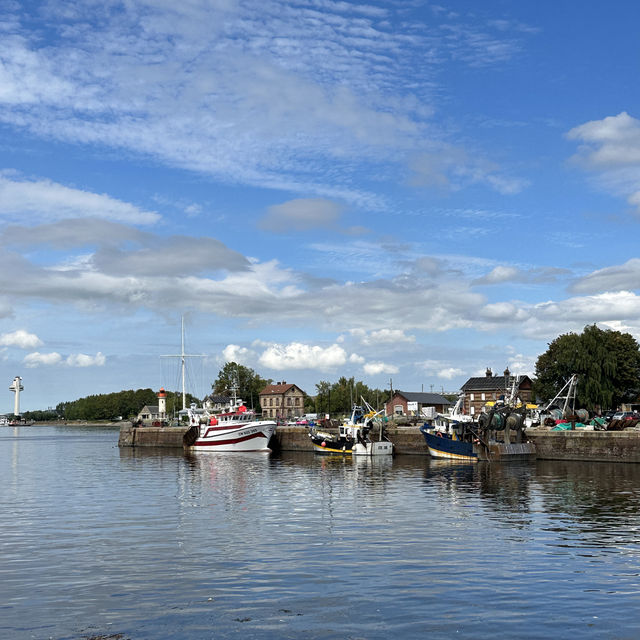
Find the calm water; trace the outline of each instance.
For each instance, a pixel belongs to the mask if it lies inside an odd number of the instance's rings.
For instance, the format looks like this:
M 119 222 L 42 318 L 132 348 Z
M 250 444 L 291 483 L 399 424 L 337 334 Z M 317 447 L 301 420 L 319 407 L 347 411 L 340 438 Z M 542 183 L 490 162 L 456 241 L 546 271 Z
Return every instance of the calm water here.
M 285 638 L 505 638 L 598 638 L 637 639 L 640 635 L 640 465 L 541 462 L 520 466 L 460 466 L 407 455 L 384 461 L 330 459 L 311 454 L 184 454 L 179 451 L 118 449 L 118 430 L 51 427 L 0 430 L 0 637 L 11 639 L 75 639 L 122 634 L 126 639 Z

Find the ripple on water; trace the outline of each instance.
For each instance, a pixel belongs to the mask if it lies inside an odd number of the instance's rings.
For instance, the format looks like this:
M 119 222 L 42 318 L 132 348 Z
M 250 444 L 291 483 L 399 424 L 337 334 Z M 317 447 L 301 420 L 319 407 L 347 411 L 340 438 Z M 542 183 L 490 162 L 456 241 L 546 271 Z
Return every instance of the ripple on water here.
M 176 637 L 192 640 L 208 637 L 274 638 L 387 638 L 393 635 L 436 638 L 565 638 L 580 633 L 592 638 L 634 637 L 634 618 L 619 611 L 633 611 L 639 596 L 638 551 L 640 472 L 632 465 L 589 465 L 558 463 L 507 466 L 442 464 L 422 457 L 399 457 L 385 461 L 332 459 L 311 454 L 251 455 L 185 455 L 178 451 L 117 449 L 117 431 L 41 428 L 0 437 L 0 484 L 2 488 L 0 590 L 0 635 L 17 639 L 74 638 L 121 633 L 136 640 Z

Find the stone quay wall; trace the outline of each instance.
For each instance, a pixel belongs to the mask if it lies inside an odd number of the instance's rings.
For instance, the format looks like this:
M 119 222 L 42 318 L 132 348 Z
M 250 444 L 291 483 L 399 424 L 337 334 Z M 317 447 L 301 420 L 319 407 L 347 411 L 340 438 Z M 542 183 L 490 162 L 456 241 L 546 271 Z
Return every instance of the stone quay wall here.
M 123 425 L 120 429 L 118 447 L 152 447 L 183 448 L 183 437 L 188 429 L 187 427 L 136 427 L 130 425 Z
M 640 431 L 562 431 L 528 430 L 527 435 L 536 445 L 537 458 L 547 460 L 565 460 L 619 462 L 640 462 Z
M 640 463 L 640 432 L 567 431 L 528 430 L 527 437 L 535 443 L 537 458 L 541 460 L 560 460 L 626 462 Z M 121 426 L 118 445 L 122 447 L 154 447 L 183 448 L 182 439 L 187 427 L 137 427 L 127 424 Z M 394 445 L 394 452 L 399 455 L 429 455 L 424 439 L 417 426 L 388 426 L 385 431 Z M 275 451 L 301 451 L 312 452 L 313 448 L 306 427 L 279 426 L 270 444 Z

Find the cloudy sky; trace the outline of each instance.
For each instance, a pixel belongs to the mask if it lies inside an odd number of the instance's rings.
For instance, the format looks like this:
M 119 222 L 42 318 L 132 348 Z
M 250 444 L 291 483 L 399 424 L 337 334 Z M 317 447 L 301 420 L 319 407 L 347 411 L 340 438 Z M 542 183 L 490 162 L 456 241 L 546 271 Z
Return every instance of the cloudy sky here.
M 162 357 L 180 352 L 180 319 L 184 314 L 188 352 L 196 355 L 189 390 L 202 397 L 226 360 L 239 361 L 269 378 L 294 382 L 313 395 L 316 382 L 352 375 L 372 386 L 413 390 L 453 390 L 487 368 L 532 374 L 536 358 L 557 335 L 594 323 L 640 336 L 640 116 L 638 90 L 640 4 L 632 1 L 546 2 L 389 0 L 385 2 L 232 0 L 53 0 L 49 2 L 0 0 L 0 351 L 5 390 L 0 413 L 14 407 L 9 385 L 16 374 L 23 377 L 22 409 L 39 409 L 91 394 L 145 387 L 177 388 L 176 359 Z

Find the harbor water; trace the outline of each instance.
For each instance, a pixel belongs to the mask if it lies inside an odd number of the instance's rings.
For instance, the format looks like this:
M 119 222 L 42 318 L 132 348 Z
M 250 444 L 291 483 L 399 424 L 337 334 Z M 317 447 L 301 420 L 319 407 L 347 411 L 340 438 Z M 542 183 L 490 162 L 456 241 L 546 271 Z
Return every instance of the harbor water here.
M 118 429 L 69 427 L 4 427 L 0 434 L 0 637 L 15 640 L 111 638 L 121 640 L 238 638 L 379 639 L 390 637 L 496 639 L 531 638 L 637 638 L 640 625 L 640 464 L 544 462 L 516 465 L 458 465 L 413 455 L 378 460 L 325 457 L 310 453 L 250 454 L 187 454 L 179 450 L 117 448 Z

